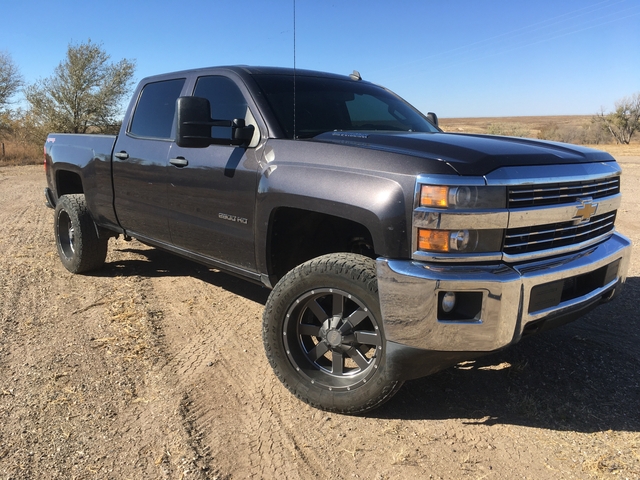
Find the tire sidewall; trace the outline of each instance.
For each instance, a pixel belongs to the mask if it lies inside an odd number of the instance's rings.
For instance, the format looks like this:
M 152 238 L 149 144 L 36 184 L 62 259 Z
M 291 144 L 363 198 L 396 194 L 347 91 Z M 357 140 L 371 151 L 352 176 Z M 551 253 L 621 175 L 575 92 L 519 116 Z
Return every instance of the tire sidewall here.
M 58 253 L 61 261 L 65 268 L 71 272 L 76 273 L 79 271 L 82 255 L 82 250 L 81 227 L 78 210 L 72 206 L 70 199 L 66 196 L 61 196 L 57 204 L 55 211 L 55 237 Z M 62 215 L 67 215 L 72 226 L 76 232 L 74 246 L 74 250 L 71 256 L 67 255 L 61 242 L 61 235 L 60 224 Z
M 66 269 L 72 273 L 83 273 L 101 268 L 104 264 L 107 254 L 108 236 L 99 236 L 97 228 L 87 207 L 84 194 L 73 194 L 61 196 L 56 204 L 54 227 L 56 245 L 61 262 Z M 61 227 L 61 219 L 63 215 L 67 217 L 74 231 L 73 252 L 65 252 L 65 247 L 60 237 L 64 237 Z

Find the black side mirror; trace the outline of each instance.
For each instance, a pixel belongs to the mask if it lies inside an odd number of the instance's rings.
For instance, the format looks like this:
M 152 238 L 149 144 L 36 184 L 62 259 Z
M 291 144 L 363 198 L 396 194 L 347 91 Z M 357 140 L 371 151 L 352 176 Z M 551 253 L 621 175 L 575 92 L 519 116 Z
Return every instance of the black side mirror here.
M 176 104 L 177 120 L 177 125 L 176 142 L 179 147 L 199 148 L 203 148 L 211 145 L 210 107 L 210 103 L 208 99 L 199 97 L 179 97 Z
M 190 148 L 204 148 L 212 144 L 244 146 L 249 144 L 253 136 L 254 126 L 245 126 L 245 119 L 223 120 L 217 120 L 211 119 L 210 114 L 211 109 L 209 100 L 204 97 L 178 97 L 176 104 L 177 124 L 176 142 L 178 146 Z M 215 138 L 211 136 L 211 127 L 231 127 L 231 137 Z
M 434 125 L 434 126 L 438 127 L 438 118 L 436 114 L 432 112 L 428 112 L 426 116 L 428 121 Z

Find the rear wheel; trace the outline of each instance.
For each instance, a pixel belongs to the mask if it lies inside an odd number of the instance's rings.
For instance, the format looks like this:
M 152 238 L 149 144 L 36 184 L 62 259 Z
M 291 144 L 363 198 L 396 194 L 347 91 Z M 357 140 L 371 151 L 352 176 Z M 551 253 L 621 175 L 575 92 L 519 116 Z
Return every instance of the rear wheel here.
M 57 203 L 55 211 L 55 237 L 59 256 L 66 269 L 73 273 L 82 273 L 101 268 L 105 261 L 107 252 L 108 236 L 104 235 L 99 235 L 98 230 L 87 208 L 84 195 L 79 194 L 61 196 Z
M 299 398 L 313 406 L 327 410 L 345 413 L 361 413 L 376 408 L 390 398 L 400 387 L 402 383 L 387 378 L 385 364 L 385 341 L 381 320 L 374 260 L 355 254 L 339 253 L 322 256 L 300 265 L 284 276 L 271 293 L 265 309 L 263 325 L 263 338 L 268 358 L 276 374 L 286 387 Z

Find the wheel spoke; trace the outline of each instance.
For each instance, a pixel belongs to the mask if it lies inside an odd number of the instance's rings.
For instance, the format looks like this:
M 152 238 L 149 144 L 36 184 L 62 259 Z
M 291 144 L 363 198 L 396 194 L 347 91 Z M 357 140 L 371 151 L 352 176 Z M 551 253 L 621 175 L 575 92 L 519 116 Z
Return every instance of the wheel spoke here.
M 344 370 L 344 359 L 342 351 L 332 351 L 332 373 L 338 375 L 342 375 Z
M 337 294 L 335 292 L 332 296 L 332 314 L 333 318 L 338 317 L 342 318 L 343 312 L 343 308 L 344 298 L 341 294 Z
M 360 331 L 356 331 L 355 334 L 355 338 L 357 342 L 361 344 L 368 345 L 381 346 L 381 340 L 379 334 L 374 332 Z
M 354 312 L 348 317 L 340 328 L 341 333 L 345 333 L 350 330 L 356 327 L 362 321 L 369 316 L 369 312 L 362 309 L 359 309 Z
M 366 369 L 369 365 L 369 362 L 367 358 L 363 356 L 363 355 L 359 350 L 352 346 L 346 353 L 358 366 L 362 370 Z
M 308 352 L 308 354 L 310 358 L 313 362 L 315 362 L 321 357 L 329 350 L 329 346 L 328 344 L 324 342 L 320 342 L 313 348 Z
M 308 307 L 314 315 L 319 321 L 321 324 L 330 317 L 329 316 L 324 310 L 317 302 L 316 300 L 313 300 L 308 303 Z
M 320 326 L 318 326 L 310 324 L 299 324 L 298 329 L 298 334 L 300 335 L 313 336 L 318 337 L 320 333 Z

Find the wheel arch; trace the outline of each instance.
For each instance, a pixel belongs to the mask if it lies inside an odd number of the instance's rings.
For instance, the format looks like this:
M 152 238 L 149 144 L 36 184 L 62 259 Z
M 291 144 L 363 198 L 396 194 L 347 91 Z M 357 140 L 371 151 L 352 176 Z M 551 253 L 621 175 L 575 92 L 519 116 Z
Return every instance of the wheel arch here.
M 400 184 L 393 180 L 364 173 L 286 165 L 273 169 L 269 175 L 263 175 L 259 181 L 256 220 L 256 238 L 261 239 L 257 244 L 256 251 L 258 267 L 262 272 L 268 272 L 272 285 L 289 269 L 319 255 L 338 252 L 356 252 L 374 258 L 378 256 L 399 257 L 408 252 L 407 224 L 404 192 Z M 344 247 L 353 241 L 362 242 L 361 247 L 366 247 L 364 251 Z M 290 258 L 285 266 L 280 265 L 284 252 L 290 252 Z M 295 239 L 282 240 L 285 234 L 295 235 Z

